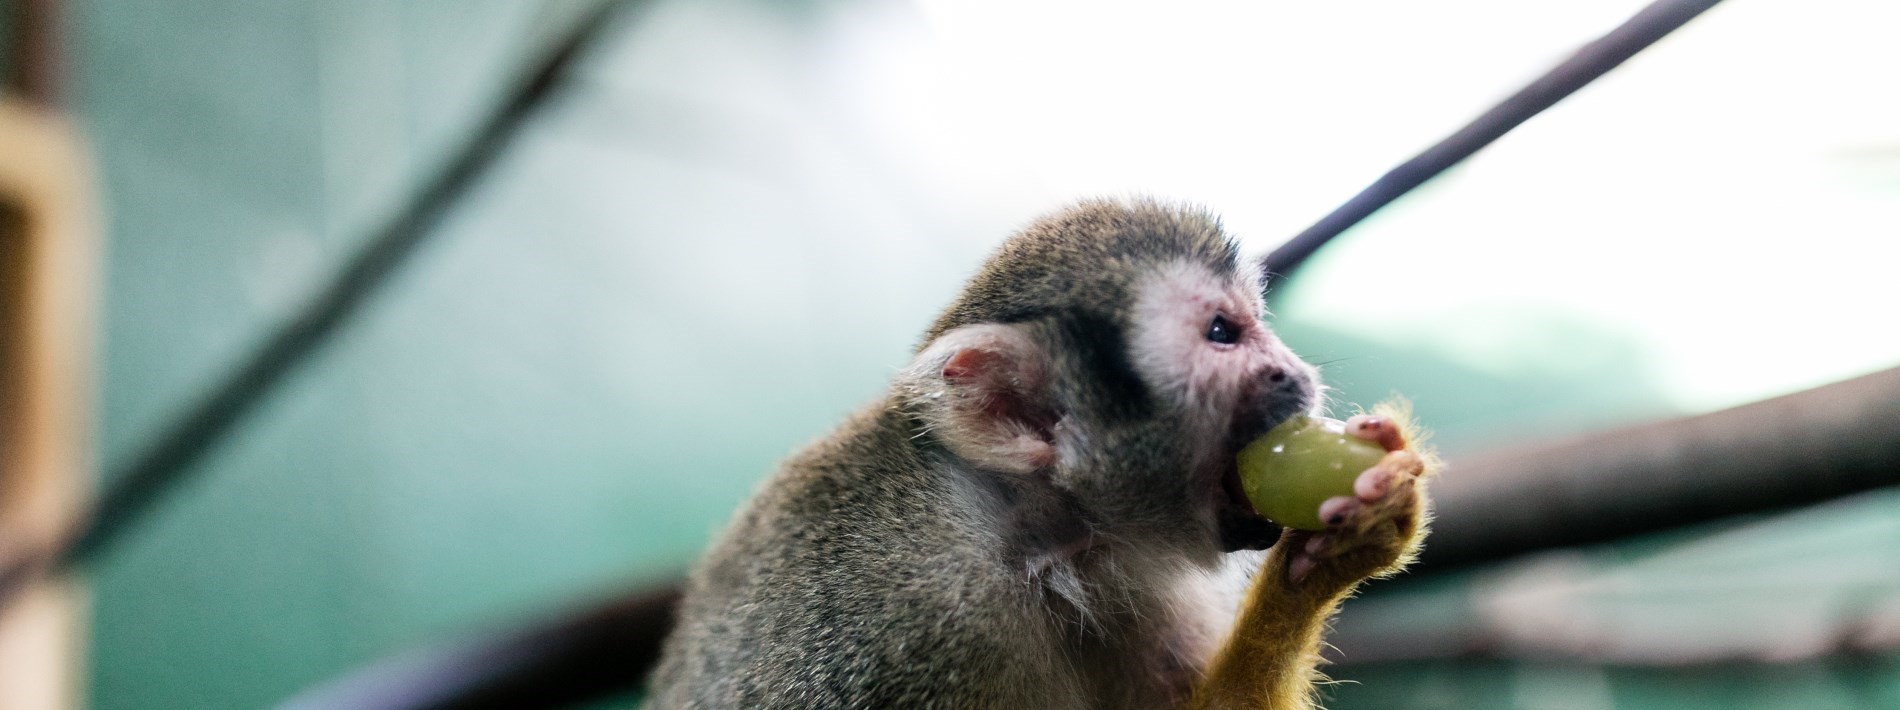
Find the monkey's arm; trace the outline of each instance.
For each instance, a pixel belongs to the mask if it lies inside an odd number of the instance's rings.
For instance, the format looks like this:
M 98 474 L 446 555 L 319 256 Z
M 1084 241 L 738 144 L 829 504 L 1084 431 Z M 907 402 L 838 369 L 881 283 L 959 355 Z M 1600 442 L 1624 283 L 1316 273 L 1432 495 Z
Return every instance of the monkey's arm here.
M 1377 416 L 1356 416 L 1348 422 L 1348 431 L 1383 445 L 1390 453 L 1356 480 L 1354 496 L 1329 499 L 1321 508 L 1321 516 L 1330 526 L 1321 534 L 1290 530 L 1275 545 L 1248 592 L 1231 635 L 1210 664 L 1207 673 L 1188 705 L 1195 710 L 1307 710 L 1313 707 L 1321 638 L 1326 623 L 1338 606 L 1363 580 L 1397 573 L 1413 558 L 1424 536 L 1427 508 L 1422 483 L 1439 467 L 1434 456 L 1406 448 L 1406 421 L 1398 411 L 1383 411 Z

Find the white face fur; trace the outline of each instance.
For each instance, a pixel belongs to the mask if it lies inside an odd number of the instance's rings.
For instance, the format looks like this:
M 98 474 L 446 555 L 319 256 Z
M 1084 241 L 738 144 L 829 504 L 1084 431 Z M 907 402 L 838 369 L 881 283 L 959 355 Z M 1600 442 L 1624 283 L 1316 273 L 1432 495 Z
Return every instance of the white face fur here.
M 1313 368 L 1291 352 L 1262 320 L 1265 312 L 1259 275 L 1250 269 L 1226 278 L 1201 265 L 1183 261 L 1155 269 L 1138 287 L 1129 336 L 1134 367 L 1163 399 L 1182 404 L 1188 418 L 1187 428 L 1213 452 L 1229 432 L 1243 396 L 1275 373 L 1315 381 Z

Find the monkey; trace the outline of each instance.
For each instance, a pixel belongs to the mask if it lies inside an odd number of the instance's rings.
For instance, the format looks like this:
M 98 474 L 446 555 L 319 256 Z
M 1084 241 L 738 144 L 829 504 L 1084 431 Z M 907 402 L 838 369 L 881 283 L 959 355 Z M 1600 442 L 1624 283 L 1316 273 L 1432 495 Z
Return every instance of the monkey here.
M 1299 359 L 1266 324 L 1262 273 L 1243 264 L 1237 244 L 1206 210 L 1147 199 L 1083 201 L 1034 221 L 1002 243 L 931 326 L 883 396 L 787 459 L 742 508 L 689 576 L 675 627 L 647 687 L 649 708 L 1312 708 L 1321 635 L 1338 604 L 1366 579 L 1396 573 L 1415 555 L 1429 521 L 1424 482 L 1437 461 L 1414 443 L 1408 417 L 1388 411 L 1352 417 L 1347 431 L 1386 448 L 1386 457 L 1356 479 L 1354 493 L 1321 504 L 1324 532 L 1287 531 L 1259 517 L 1239 491 L 1235 453 L 1281 420 L 1317 409 L 1323 393 L 1316 368 Z

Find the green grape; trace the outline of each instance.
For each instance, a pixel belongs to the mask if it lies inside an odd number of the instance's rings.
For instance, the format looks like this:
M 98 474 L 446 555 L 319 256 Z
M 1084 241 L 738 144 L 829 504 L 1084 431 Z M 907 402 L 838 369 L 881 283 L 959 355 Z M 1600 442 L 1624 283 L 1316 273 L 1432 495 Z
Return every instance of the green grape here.
M 1318 508 L 1328 497 L 1353 495 L 1354 480 L 1382 459 L 1386 452 L 1375 443 L 1346 435 L 1344 422 L 1322 417 L 1294 416 L 1253 441 L 1237 455 L 1242 490 L 1261 515 L 1283 526 L 1306 530 L 1323 530 L 1326 526 L 1318 519 Z

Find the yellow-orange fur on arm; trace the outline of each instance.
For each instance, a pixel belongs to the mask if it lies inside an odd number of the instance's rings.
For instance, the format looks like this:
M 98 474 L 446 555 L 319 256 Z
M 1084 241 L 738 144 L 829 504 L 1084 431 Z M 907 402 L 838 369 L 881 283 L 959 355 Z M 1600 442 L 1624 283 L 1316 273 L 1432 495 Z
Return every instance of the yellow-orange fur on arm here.
M 1315 687 L 1325 679 L 1318 671 L 1321 640 L 1327 621 L 1364 580 L 1396 574 L 1414 559 L 1426 533 L 1430 513 L 1424 486 L 1443 464 L 1423 443 L 1425 436 L 1412 419 L 1404 402 L 1390 402 L 1376 406 L 1372 414 L 1396 425 L 1403 436 L 1404 448 L 1389 453 L 1378 463 L 1393 476 L 1385 494 L 1349 520 L 1320 534 L 1329 538 L 1317 552 L 1305 551 L 1315 533 L 1287 530 L 1252 583 L 1230 636 L 1218 651 L 1188 705 L 1195 710 L 1308 710 L 1315 706 Z M 1303 553 L 1316 557 L 1316 564 L 1301 580 L 1291 580 L 1289 570 L 1292 560 Z

